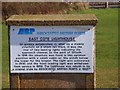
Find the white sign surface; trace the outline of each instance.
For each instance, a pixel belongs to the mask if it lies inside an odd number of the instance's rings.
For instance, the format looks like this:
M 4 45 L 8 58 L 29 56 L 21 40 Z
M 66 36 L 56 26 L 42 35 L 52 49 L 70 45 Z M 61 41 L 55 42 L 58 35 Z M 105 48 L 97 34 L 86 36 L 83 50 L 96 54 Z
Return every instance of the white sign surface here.
M 10 69 L 11 73 L 93 73 L 94 69 L 93 71 L 94 45 L 93 46 L 94 39 L 94 31 L 92 26 L 37 26 L 33 27 L 29 26 L 11 26 L 10 29 Z

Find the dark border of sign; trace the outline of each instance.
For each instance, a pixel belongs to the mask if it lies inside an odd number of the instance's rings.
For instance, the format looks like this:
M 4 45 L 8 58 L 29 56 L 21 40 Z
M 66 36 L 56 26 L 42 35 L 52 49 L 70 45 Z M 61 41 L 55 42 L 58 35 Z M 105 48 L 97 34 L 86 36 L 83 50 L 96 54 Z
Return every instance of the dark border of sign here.
M 119 60 L 120 60 L 120 56 L 119 55 L 120 55 L 120 46 L 119 45 L 120 45 L 120 36 L 119 35 L 120 35 L 120 31 L 118 31 L 118 88 L 96 88 L 96 90 L 120 90 L 119 88 L 120 88 L 120 81 L 119 80 L 120 80 L 120 65 L 119 64 L 120 64 L 120 61 Z M 9 37 L 10 26 L 8 26 L 8 48 L 9 48 L 9 62 L 10 62 L 10 47 L 9 44 L 10 44 L 10 41 L 9 40 L 10 40 L 10 37 Z M 120 29 L 120 10 L 118 9 L 118 30 Z M 10 88 L 3 88 L 1 90 L 10 90 Z M 10 73 L 10 63 L 9 63 L 9 76 L 11 73 Z M 47 89 L 49 90 L 53 88 L 46 88 L 46 89 L 43 89 L 43 90 L 47 90 Z M 60 88 L 56 88 L 56 90 L 60 90 Z M 70 88 L 65 88 L 65 90 L 67 89 L 70 90 Z M 11 82 L 10 76 L 9 78 L 11 83 Z M 41 89 L 42 90 L 42 88 L 40 88 L 38 89 L 39 90 Z M 16 88 L 12 89 L 13 90 L 15 89 L 16 90 Z M 76 90 L 80 88 L 75 89 Z M 62 90 L 64 90 L 64 88 Z M 22 89 L 25 90 L 25 89 Z M 34 90 L 34 88 L 33 89 Z M 120 2 L 120 1 L 119 1 Z M 11 87 L 11 86 L 10 86 Z M 74 88 L 73 88 L 74 89 Z M 26 89 L 27 90 L 27 89 Z M 32 89 L 31 89 L 32 90 Z M 37 89 L 36 90 L 37 90 Z

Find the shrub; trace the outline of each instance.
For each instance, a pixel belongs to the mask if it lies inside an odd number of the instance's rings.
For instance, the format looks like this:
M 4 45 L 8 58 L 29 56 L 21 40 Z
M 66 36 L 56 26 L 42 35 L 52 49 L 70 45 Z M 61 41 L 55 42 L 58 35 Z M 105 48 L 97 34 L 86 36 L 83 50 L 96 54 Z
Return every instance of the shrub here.
M 3 20 L 7 19 L 9 16 L 17 14 L 17 15 L 20 14 L 61 14 L 69 12 L 67 11 L 76 10 L 81 10 L 86 9 L 88 8 L 88 4 L 86 3 L 75 3 L 59 2 L 3 2 L 2 5 L 2 12 Z

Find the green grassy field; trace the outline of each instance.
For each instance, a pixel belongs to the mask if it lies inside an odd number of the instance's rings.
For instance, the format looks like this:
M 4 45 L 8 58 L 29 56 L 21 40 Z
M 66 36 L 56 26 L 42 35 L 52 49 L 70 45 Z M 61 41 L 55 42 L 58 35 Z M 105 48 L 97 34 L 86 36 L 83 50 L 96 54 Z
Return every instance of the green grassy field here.
M 2 50 L 2 30 L 0 30 L 0 43 L 1 41 L 0 46 L 0 90 L 2 87 L 2 52 L 1 54 Z M 0 21 L 0 29 L 2 29 L 2 25 Z
M 8 30 L 6 25 L 4 23 L 2 26 L 2 74 L 3 72 L 2 77 L 2 87 L 5 88 L 9 88 L 9 59 L 8 54 L 9 56 L 8 45 Z
M 69 12 L 67 13 L 76 14 L 94 14 L 96 15 L 98 19 L 98 23 L 96 29 L 96 68 L 97 76 L 96 74 L 97 80 L 97 88 L 117 88 L 118 86 L 118 9 L 88 9 L 90 10 L 79 11 Z M 2 33 L 3 34 L 2 39 L 3 37 L 2 42 L 3 47 L 2 50 L 2 55 L 3 67 L 2 65 L 3 73 L 3 78 L 2 83 L 3 81 L 3 87 L 9 87 L 9 78 L 8 74 L 9 68 L 8 69 L 9 64 L 8 55 L 8 43 L 7 38 L 8 40 L 7 34 L 8 34 L 6 25 L 3 24 L 3 28 Z
M 70 13 L 78 14 L 82 13 L 87 14 L 94 14 L 96 15 L 98 19 L 98 23 L 96 29 L 96 62 L 97 78 L 97 87 L 100 88 L 113 88 L 118 86 L 118 9 L 90 9 L 88 10 L 87 10 L 80 12 L 79 11 L 71 12 Z

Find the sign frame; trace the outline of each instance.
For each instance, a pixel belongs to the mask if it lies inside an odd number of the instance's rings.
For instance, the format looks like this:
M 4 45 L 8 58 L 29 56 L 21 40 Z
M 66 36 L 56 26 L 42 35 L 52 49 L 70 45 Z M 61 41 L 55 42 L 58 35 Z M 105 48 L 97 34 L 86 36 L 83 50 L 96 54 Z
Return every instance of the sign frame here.
M 96 86 L 96 51 L 96 47 L 94 47 L 94 73 L 86 73 L 88 74 L 82 73 L 66 73 L 68 74 L 54 73 L 48 74 L 42 73 L 38 74 L 30 73 L 32 74 L 24 73 L 10 73 L 10 69 L 9 69 L 10 81 L 10 87 L 11 89 L 18 88 L 16 89 L 25 88 L 83 88 L 81 89 L 85 88 L 87 90 L 91 89 L 90 88 L 94 89 Z M 62 14 L 64 15 L 14 15 L 10 17 L 10 18 L 6 20 L 6 24 L 8 25 L 8 31 L 9 32 L 10 32 L 10 26 L 75 26 L 88 25 L 92 25 L 94 28 L 94 46 L 96 46 L 95 35 L 95 28 L 97 23 L 97 19 L 95 15 L 93 14 L 89 14 L 75 15 L 71 14 L 67 15 Z M 8 42 L 10 45 L 10 40 L 9 35 L 10 34 L 8 33 Z M 10 61 L 10 46 L 9 47 L 9 63 Z M 62 82 L 61 80 L 65 81 L 67 76 L 67 81 L 66 82 Z M 48 85 L 47 79 L 48 80 L 50 80 Z M 33 81 L 36 80 L 36 76 L 37 77 L 37 81 Z M 9 64 L 9 68 L 10 68 L 10 62 Z M 73 84 L 71 83 L 70 82 L 74 82 Z M 35 82 L 34 83 L 34 84 L 31 83 Z M 32 20 L 31 18 L 32 16 Z M 25 18 L 26 17 L 28 18 Z M 68 83 L 69 82 L 69 85 Z

